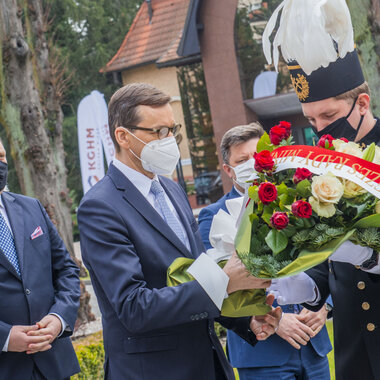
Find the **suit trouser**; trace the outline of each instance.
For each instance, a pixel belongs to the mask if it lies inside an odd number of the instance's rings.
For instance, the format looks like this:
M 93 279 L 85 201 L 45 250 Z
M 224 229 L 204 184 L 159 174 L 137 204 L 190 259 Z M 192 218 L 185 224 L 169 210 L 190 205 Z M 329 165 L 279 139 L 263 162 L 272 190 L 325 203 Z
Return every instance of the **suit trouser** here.
M 327 356 L 321 357 L 317 354 L 310 344 L 302 346 L 300 350 L 291 350 L 293 351 L 287 363 L 281 366 L 273 367 L 243 368 L 238 369 L 240 380 L 271 380 L 275 379 L 282 380 L 330 380 L 329 364 L 328 361 Z
M 31 380 L 54 380 L 52 379 L 48 379 L 42 375 L 38 368 L 35 366 L 33 369 L 32 376 Z M 65 380 L 70 380 L 70 378 L 66 378 L 68 379 L 62 379 Z

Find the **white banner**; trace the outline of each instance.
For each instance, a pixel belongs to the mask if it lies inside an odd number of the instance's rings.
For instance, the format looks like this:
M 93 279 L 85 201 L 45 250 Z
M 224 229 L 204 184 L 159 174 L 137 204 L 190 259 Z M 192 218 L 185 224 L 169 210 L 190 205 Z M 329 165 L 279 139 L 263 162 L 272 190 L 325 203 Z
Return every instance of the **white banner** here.
M 305 168 L 315 174 L 321 175 L 330 172 L 336 176 L 344 178 L 353 182 L 360 186 L 376 197 L 380 199 L 380 165 L 375 164 L 357 157 L 346 154 L 317 147 L 301 146 L 286 146 L 275 149 L 272 153 L 276 167 L 276 172 L 282 171 L 288 169 Z
M 98 125 L 99 132 L 103 146 L 106 158 L 107 164 L 109 166 L 114 156 L 115 151 L 114 149 L 114 145 L 109 132 L 108 119 L 108 112 L 107 105 L 104 99 L 104 95 L 99 92 L 95 90 L 90 93 L 93 104 L 95 114 Z
M 84 194 L 96 183 L 104 176 L 104 164 L 102 146 L 99 130 L 97 116 L 94 107 L 94 103 L 90 94 L 80 101 L 78 108 L 77 122 L 78 128 L 78 143 L 79 147 L 81 171 L 83 190 Z

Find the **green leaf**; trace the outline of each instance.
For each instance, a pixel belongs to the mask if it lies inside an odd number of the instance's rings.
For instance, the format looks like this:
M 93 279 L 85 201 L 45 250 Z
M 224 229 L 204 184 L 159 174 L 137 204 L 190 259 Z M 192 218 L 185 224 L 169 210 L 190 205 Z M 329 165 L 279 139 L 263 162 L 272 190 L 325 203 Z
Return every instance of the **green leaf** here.
M 365 160 L 372 162 L 375 156 L 375 143 L 371 143 L 364 151 L 364 153 L 362 158 Z
M 270 227 L 269 229 L 268 225 L 264 224 L 259 229 L 257 233 L 258 238 L 262 241 L 264 241 L 266 237 L 270 231 Z
M 305 179 L 297 184 L 296 189 L 297 193 L 301 195 L 304 198 L 306 198 L 310 196 L 311 194 L 311 185 L 309 180 Z
M 289 238 L 291 237 L 297 232 L 296 227 L 292 226 L 289 226 L 289 225 L 284 229 L 281 231 Z
M 286 194 L 288 189 L 288 187 L 284 184 L 286 183 L 281 183 L 281 184 L 277 186 L 277 190 L 278 196 L 283 195 L 281 194 Z
M 257 203 L 259 201 L 258 192 L 258 186 L 250 186 L 248 190 L 248 195 L 253 201 Z
M 270 224 L 270 220 L 273 214 L 272 212 L 270 213 L 263 213 L 262 215 L 262 219 L 268 224 Z
M 270 140 L 269 135 L 265 132 L 260 139 L 257 145 L 257 149 L 256 147 L 257 152 L 260 152 L 264 150 L 267 150 L 271 152 L 274 150 L 274 146 L 271 144 Z
M 255 223 L 255 226 L 257 226 L 259 221 L 259 217 L 255 214 L 253 213 L 249 215 L 249 219 L 253 226 Z
M 280 206 L 283 205 L 283 206 L 287 205 L 291 205 L 293 203 L 294 199 L 295 198 L 286 193 L 283 194 L 279 196 L 280 202 Z
M 269 233 L 265 239 L 266 242 L 271 249 L 275 255 L 279 253 L 285 249 L 288 243 L 288 239 L 286 235 L 281 231 L 275 230 L 277 229 L 272 229 Z
M 364 228 L 375 227 L 379 228 L 380 226 L 380 214 L 376 214 L 361 219 L 357 222 L 355 223 L 353 227 L 356 228 Z

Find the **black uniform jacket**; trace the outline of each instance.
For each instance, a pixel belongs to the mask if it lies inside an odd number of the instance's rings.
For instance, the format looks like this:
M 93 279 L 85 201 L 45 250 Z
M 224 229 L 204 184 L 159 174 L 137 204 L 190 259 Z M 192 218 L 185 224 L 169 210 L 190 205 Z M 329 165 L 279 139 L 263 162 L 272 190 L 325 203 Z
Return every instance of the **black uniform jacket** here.
M 327 261 L 326 262 L 308 271 L 307 274 L 314 280 L 318 287 L 321 295 L 321 299 L 318 305 L 314 307 L 306 304 L 304 306 L 312 310 L 318 310 L 323 306 L 327 297 L 331 293 L 334 305 L 333 314 L 336 380 L 380 380 L 380 275 L 369 274 L 350 264 Z M 380 146 L 380 122 L 378 119 L 375 127 L 360 141 L 367 145 L 375 141 Z

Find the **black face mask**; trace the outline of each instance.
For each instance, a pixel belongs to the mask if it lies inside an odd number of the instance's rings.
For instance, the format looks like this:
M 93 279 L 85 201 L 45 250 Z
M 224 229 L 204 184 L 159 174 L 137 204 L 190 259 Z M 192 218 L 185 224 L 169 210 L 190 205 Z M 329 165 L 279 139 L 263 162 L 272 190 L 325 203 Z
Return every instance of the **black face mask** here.
M 321 131 L 317 131 L 315 127 L 312 127 L 313 131 L 319 138 L 327 134 L 331 135 L 334 138 L 338 139 L 343 137 L 350 141 L 354 141 L 358 133 L 364 119 L 364 115 L 362 115 L 360 121 L 356 130 L 352 127 L 348 120 L 348 119 L 352 112 L 356 104 L 357 98 L 356 98 L 352 107 L 350 111 L 347 116 L 342 117 L 336 120 L 332 123 L 327 126 Z
M 2 191 L 5 187 L 7 183 L 8 169 L 8 168 L 7 164 L 1 161 L 0 162 L 0 191 Z

